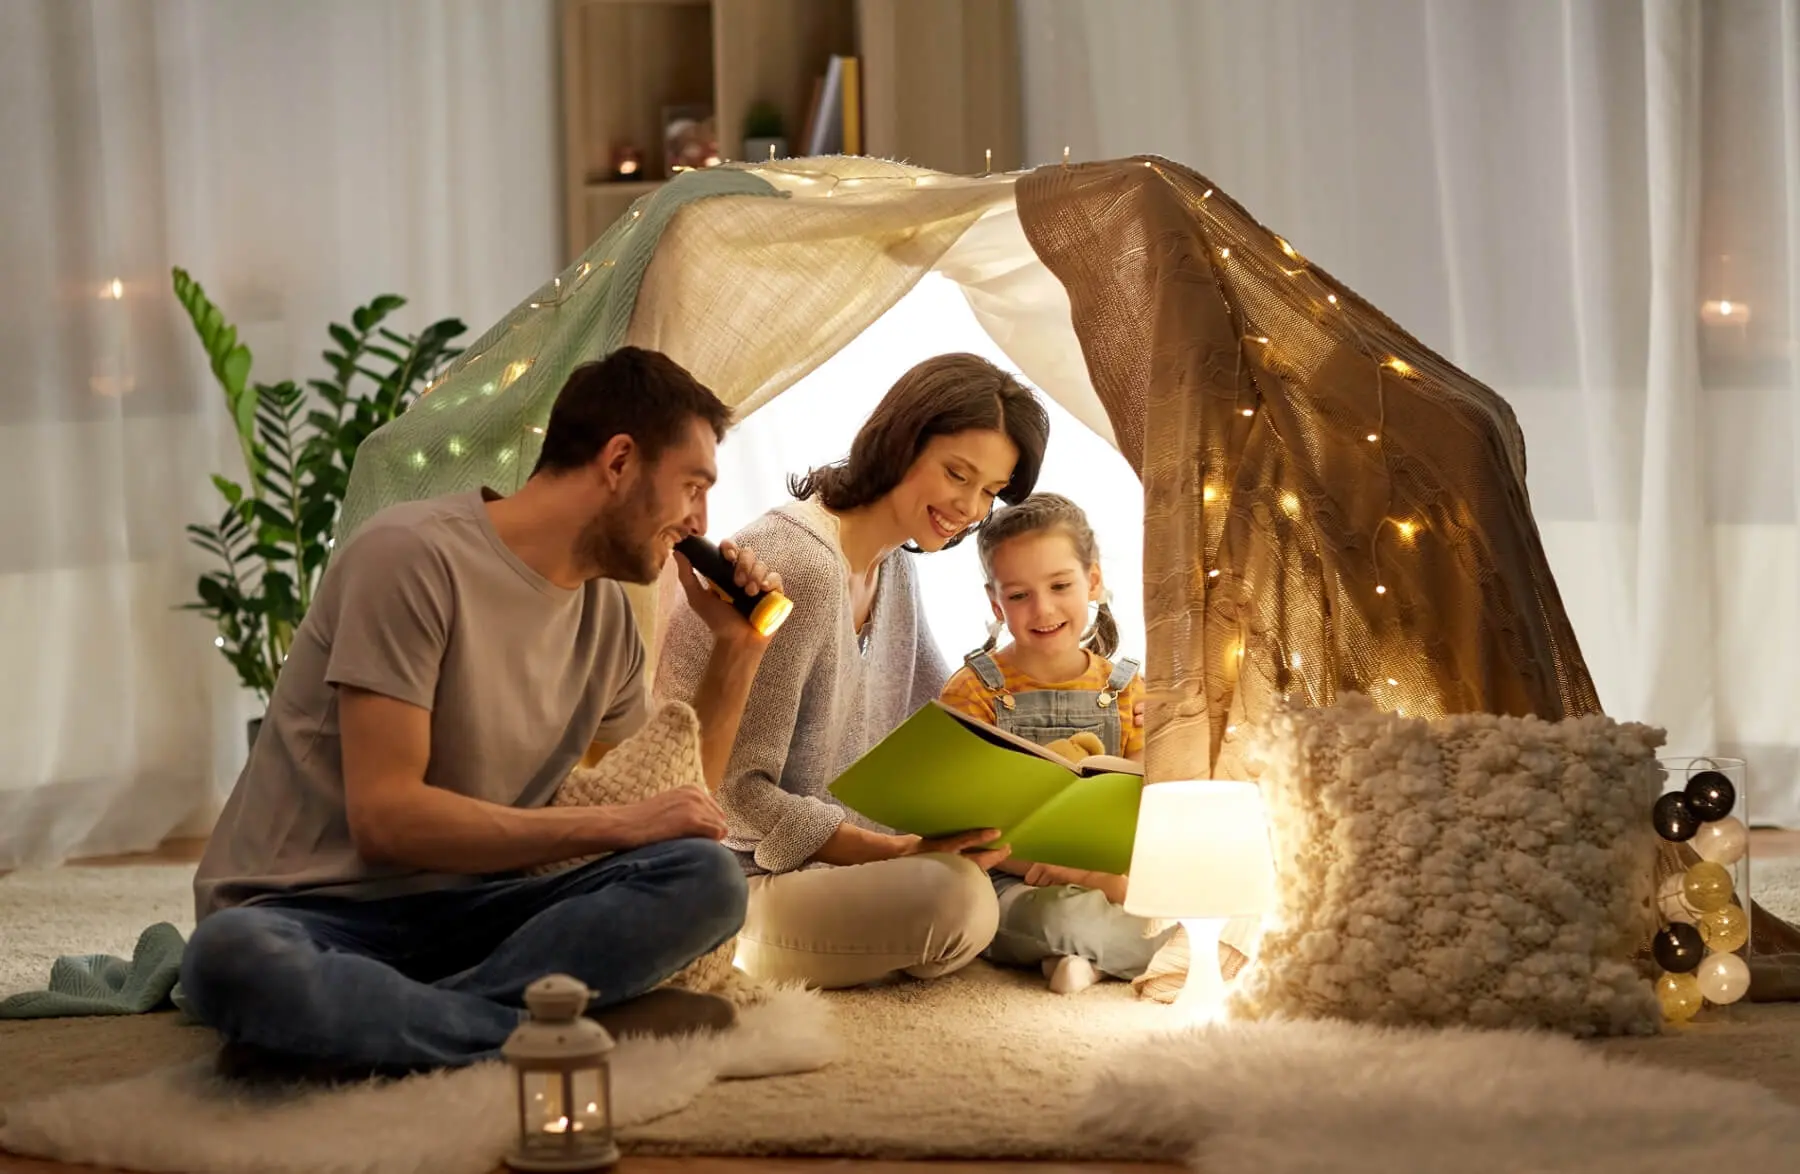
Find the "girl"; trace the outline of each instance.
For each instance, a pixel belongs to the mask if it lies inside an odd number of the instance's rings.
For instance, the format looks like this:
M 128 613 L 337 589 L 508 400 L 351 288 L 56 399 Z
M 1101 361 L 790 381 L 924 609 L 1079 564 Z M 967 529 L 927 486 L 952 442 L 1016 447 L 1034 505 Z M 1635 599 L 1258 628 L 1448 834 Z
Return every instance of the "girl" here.
M 1083 512 L 1069 498 L 1038 492 L 1017 505 L 998 512 L 977 533 L 977 547 L 994 616 L 988 640 L 946 684 L 940 700 L 960 711 L 1073 757 L 1102 752 L 1143 761 L 1142 681 L 1132 660 L 1108 661 L 1119 639 L 1101 576 L 1096 539 Z M 1148 922 L 1124 912 L 1125 878 L 1014 859 L 1002 860 L 992 873 L 1000 911 L 999 930 L 984 956 L 999 965 L 1041 966 L 1056 993 L 1074 993 L 1092 984 L 1103 973 L 1127 980 L 1141 975 L 1169 933 L 1147 937 Z M 1012 637 L 1006 648 L 994 651 L 1002 625 Z M 1087 623 L 1090 604 L 1096 608 L 1092 624 Z

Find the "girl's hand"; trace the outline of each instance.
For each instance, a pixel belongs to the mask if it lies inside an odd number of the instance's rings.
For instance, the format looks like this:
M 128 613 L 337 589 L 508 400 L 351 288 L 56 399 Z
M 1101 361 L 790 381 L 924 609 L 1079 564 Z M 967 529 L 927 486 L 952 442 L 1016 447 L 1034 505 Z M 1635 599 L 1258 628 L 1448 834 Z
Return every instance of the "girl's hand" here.
M 1145 724 L 1147 708 L 1145 699 L 1140 699 L 1133 706 L 1131 718 L 1133 725 L 1139 728 L 1143 728 Z
M 1038 887 L 1069 884 L 1101 891 L 1113 905 L 1123 905 L 1129 881 L 1125 876 L 1036 863 L 1031 863 L 1024 873 L 1025 883 Z
M 1036 887 L 1045 887 L 1059 885 L 1086 885 L 1087 872 L 1061 866 L 1033 863 L 1025 870 L 1024 877 L 1026 884 Z

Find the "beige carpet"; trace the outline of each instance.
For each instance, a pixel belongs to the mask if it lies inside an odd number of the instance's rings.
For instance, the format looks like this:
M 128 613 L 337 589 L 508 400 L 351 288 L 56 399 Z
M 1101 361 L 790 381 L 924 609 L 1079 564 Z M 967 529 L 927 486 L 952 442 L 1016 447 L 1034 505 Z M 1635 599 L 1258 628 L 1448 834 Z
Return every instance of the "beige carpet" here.
M 634 1150 L 646 1153 L 836 1155 L 882 1157 L 1141 1158 L 1178 1160 L 1190 1152 L 1191 1135 L 1157 1133 L 1158 1142 L 1081 1128 L 1090 1080 L 1169 1023 L 1168 1009 L 1134 1000 L 1119 983 L 1066 999 L 1047 994 L 1037 982 L 982 966 L 947 980 L 829 996 L 844 1044 L 842 1059 L 808 1074 L 711 1084 L 686 1108 L 626 1132 Z M 120 1020 L 76 1020 L 0 1025 L 0 1101 L 58 1088 L 89 1085 L 210 1052 L 209 1036 L 163 1015 Z M 1671 1070 L 1668 1096 L 1680 1098 L 1684 1072 L 1758 1082 L 1791 1104 L 1800 1105 L 1800 1003 L 1725 1008 L 1668 1037 L 1571 1045 L 1602 1056 L 1632 1059 Z M 1376 1048 L 1345 1069 L 1351 1083 L 1363 1072 L 1394 1069 Z M 1293 1034 L 1309 1038 L 1319 1033 L 1300 1025 Z M 337 1115 L 348 1128 L 352 1113 Z
M 635 1149 L 665 1153 L 809 1153 L 905 1157 L 1175 1157 L 1180 1148 L 1108 1139 L 1074 1129 L 1088 1078 L 1112 1055 L 1170 1024 L 1167 1008 L 1133 999 L 1124 984 L 1109 983 L 1074 997 L 1052 996 L 1035 977 L 979 966 L 951 979 L 830 995 L 845 1045 L 843 1059 L 816 1073 L 711 1085 L 688 1108 L 631 1130 Z M 210 1035 L 163 1014 L 125 1018 L 0 1022 L 0 1101 L 127 1076 L 203 1055 L 211 1049 Z M 1584 1045 L 1605 1055 L 1758 1083 L 1800 1106 L 1800 1003 L 1709 1009 L 1698 1023 L 1657 1038 L 1613 1040 Z M 110 942 L 91 937 L 78 948 L 126 950 L 144 920 L 138 917 L 119 923 Z M 1791 866 L 1769 873 L 1771 883 L 1799 870 Z M 11 878 L 0 879 L 0 911 L 4 901 Z M 145 877 L 130 877 L 131 888 L 148 889 Z M 1771 899 L 1784 915 L 1798 910 Z M 1758 892 L 1774 897 L 1773 883 Z
M 153 923 L 170 922 L 186 937 L 193 929 L 192 865 L 167 864 L 23 870 L 0 876 L 0 996 L 45 986 L 54 960 L 60 956 L 102 953 L 129 958 L 140 932 Z

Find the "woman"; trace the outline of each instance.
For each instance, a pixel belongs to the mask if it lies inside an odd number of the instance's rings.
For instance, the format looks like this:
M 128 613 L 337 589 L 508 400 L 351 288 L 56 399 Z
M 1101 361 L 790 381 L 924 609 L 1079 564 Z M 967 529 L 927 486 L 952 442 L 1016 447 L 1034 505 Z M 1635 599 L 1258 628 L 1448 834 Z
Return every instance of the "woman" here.
M 727 839 L 750 876 L 750 908 L 738 941 L 739 964 L 754 977 L 826 988 L 855 986 L 901 972 L 925 979 L 951 973 L 977 957 L 996 933 L 997 909 L 986 871 L 1005 854 L 974 850 L 996 836 L 991 830 L 931 841 L 893 833 L 839 807 L 826 788 L 843 770 L 939 692 L 947 675 L 922 613 L 909 551 L 926 553 L 953 546 L 986 518 L 996 498 L 1015 503 L 1031 493 L 1041 464 L 1049 423 L 1043 407 L 1023 384 L 977 355 L 951 353 L 919 363 L 896 382 L 858 433 L 848 458 L 790 481 L 796 501 L 770 511 L 733 536 L 779 574 L 796 609 L 772 639 L 756 678 L 719 796 L 731 830 Z M 708 630 L 678 595 L 664 595 L 669 621 L 657 662 L 656 687 L 662 696 L 686 699 L 695 691 L 711 645 Z

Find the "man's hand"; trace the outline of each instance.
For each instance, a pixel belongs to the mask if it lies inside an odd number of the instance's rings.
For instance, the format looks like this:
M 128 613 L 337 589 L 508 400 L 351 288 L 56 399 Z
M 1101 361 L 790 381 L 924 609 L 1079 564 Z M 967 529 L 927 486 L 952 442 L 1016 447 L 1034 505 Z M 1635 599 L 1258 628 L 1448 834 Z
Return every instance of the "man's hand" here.
M 681 786 L 648 799 L 614 808 L 634 848 L 681 838 L 703 838 L 717 841 L 723 839 L 727 831 L 726 821 L 722 811 L 710 793 L 694 786 Z
M 909 837 L 908 849 L 902 855 L 918 855 L 930 853 L 945 853 L 960 855 L 974 863 L 984 871 L 988 871 L 1006 859 L 1011 850 L 1009 845 L 1002 845 L 992 848 L 981 848 L 999 836 L 998 829 L 980 829 L 956 834 L 932 838 Z
M 768 642 L 734 607 L 711 592 L 682 553 L 675 552 L 680 580 L 691 608 L 702 618 L 717 640 Z M 781 577 L 762 564 L 753 550 L 747 547 L 740 548 L 728 540 L 719 544 L 720 554 L 733 565 L 735 583 L 749 595 L 781 590 Z

